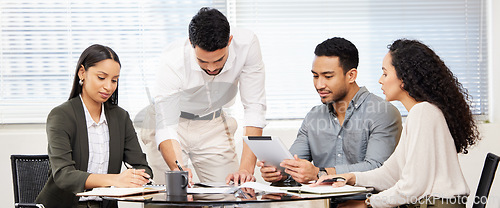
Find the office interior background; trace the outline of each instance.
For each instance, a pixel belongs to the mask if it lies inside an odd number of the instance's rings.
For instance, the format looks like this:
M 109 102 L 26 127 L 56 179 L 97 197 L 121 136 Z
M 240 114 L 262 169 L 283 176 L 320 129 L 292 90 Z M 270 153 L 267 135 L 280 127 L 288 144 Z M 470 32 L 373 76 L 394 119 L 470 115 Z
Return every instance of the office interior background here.
M 465 155 L 459 155 L 462 168 L 473 196 L 475 192 L 486 154 L 490 151 L 500 156 L 500 112 L 498 108 L 500 101 L 500 39 L 500 13 L 500 2 L 493 0 L 433 0 L 413 1 L 389 0 L 379 1 L 367 0 L 343 1 L 311 0 L 206 0 L 192 1 L 170 0 L 121 1 L 117 0 L 100 1 L 50 0 L 0 0 L 0 165 L 6 167 L 0 174 L 0 203 L 9 206 L 14 204 L 9 155 L 14 154 L 46 154 L 47 143 L 44 124 L 48 111 L 68 99 L 77 60 L 82 51 L 91 44 L 97 43 L 109 46 L 117 52 L 122 63 L 119 90 L 119 105 L 129 111 L 140 137 L 145 108 L 152 102 L 151 96 L 160 53 L 170 42 L 187 37 L 187 26 L 192 16 L 203 6 L 215 7 L 225 14 L 233 27 L 242 27 L 254 31 L 259 39 L 266 68 L 267 117 L 269 122 L 263 134 L 280 137 L 289 147 L 293 142 L 302 119 L 313 106 L 321 103 L 312 83 L 311 66 L 315 46 L 322 41 L 335 36 L 347 38 L 357 46 L 360 54 L 357 83 L 384 98 L 377 81 L 380 77 L 382 60 L 387 50 L 387 45 L 399 38 L 418 39 L 429 45 L 439 54 L 470 93 L 473 112 L 477 117 L 482 140 Z M 237 153 L 241 153 L 242 139 L 242 107 L 238 96 L 235 104 L 226 110 L 239 121 L 240 126 L 236 134 Z M 497 178 L 492 187 L 488 207 L 500 207 L 500 179 L 497 171 Z M 401 103 L 393 102 L 404 117 L 407 113 Z M 256 170 L 257 179 L 262 182 L 258 170 Z

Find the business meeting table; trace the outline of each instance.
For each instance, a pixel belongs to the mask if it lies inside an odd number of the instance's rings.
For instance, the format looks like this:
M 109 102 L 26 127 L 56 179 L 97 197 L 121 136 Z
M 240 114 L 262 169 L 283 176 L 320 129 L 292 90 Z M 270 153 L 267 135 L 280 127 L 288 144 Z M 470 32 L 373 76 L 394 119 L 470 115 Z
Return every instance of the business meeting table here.
M 185 196 L 168 196 L 163 192 L 143 195 L 139 196 L 119 197 L 104 197 L 105 200 L 118 201 L 119 207 L 131 208 L 136 207 L 209 207 L 291 207 L 336 207 L 337 204 L 350 200 L 364 200 L 367 193 L 360 193 L 340 195 L 317 195 L 303 194 L 271 193 L 267 193 L 263 192 L 257 193 L 251 188 L 241 188 L 233 194 L 189 194 Z

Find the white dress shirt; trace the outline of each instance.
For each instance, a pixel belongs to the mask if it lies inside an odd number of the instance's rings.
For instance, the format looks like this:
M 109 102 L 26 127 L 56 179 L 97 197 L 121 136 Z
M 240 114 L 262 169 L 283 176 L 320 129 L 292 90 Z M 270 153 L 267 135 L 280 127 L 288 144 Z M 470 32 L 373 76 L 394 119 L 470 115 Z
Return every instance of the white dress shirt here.
M 244 126 L 251 126 L 263 128 L 265 124 L 266 101 L 265 94 L 265 72 L 259 42 L 255 34 L 249 30 L 239 29 L 232 29 L 233 40 L 229 46 L 228 58 L 220 74 L 211 77 L 203 71 L 198 64 L 194 49 L 188 40 L 177 41 L 168 46 L 162 56 L 162 62 L 157 74 L 154 95 L 156 118 L 156 141 L 158 146 L 162 141 L 169 139 L 179 140 L 177 132 L 177 126 L 181 111 L 201 116 L 207 115 L 224 107 L 228 107 L 233 104 L 239 87 L 240 96 L 244 109 Z
M 93 120 L 83 100 L 80 95 L 85 114 L 87 128 L 89 152 L 89 155 L 87 172 L 95 174 L 107 174 L 108 170 L 109 158 L 109 130 L 104 110 L 104 104 L 102 104 L 101 109 L 101 113 L 99 122 L 97 123 Z M 79 201 L 87 201 L 91 200 L 98 201 L 102 201 L 101 197 L 93 196 L 87 197 L 80 197 Z
M 439 108 L 434 105 L 427 102 L 422 102 L 413 106 L 408 115 L 404 125 L 400 141 L 394 152 L 384 164 L 379 168 L 371 171 L 354 173 L 356 177 L 356 185 L 367 186 L 373 186 L 376 190 L 383 191 L 378 194 L 373 195 L 370 199 L 372 206 L 376 208 L 383 207 L 394 207 L 399 205 L 413 203 L 422 198 L 428 196 L 432 196 L 442 198 L 452 198 L 456 196 L 465 196 L 469 194 L 469 188 L 462 173 L 454 141 L 449 130 L 444 116 Z
M 107 174 L 108 170 L 109 158 L 109 130 L 104 110 L 104 104 L 102 104 L 101 109 L 101 113 L 99 122 L 97 123 L 93 120 L 85 104 L 82 99 L 83 108 L 84 108 L 87 127 L 88 138 L 89 148 L 89 155 L 87 172 L 97 174 Z

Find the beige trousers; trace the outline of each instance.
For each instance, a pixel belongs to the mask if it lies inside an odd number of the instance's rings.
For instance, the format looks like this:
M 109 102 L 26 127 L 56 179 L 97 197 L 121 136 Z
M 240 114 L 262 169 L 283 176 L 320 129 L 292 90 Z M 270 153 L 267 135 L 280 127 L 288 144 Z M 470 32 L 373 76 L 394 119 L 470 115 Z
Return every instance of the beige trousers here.
M 201 182 L 224 182 L 227 175 L 237 171 L 239 166 L 238 158 L 235 149 L 234 134 L 237 128 L 237 123 L 234 118 L 226 116 L 221 116 L 211 120 L 193 120 L 180 118 L 179 122 L 178 133 L 182 150 L 183 161 L 187 162 L 189 158 Z M 226 120 L 226 124 L 224 124 L 224 117 Z
M 188 164 L 188 168 L 193 168 L 201 182 L 224 182 L 227 175 L 238 170 L 239 164 L 235 149 L 234 134 L 237 128 L 237 124 L 235 119 L 231 117 L 225 116 L 227 126 L 230 136 L 228 137 L 222 116 L 211 120 L 192 120 L 180 118 L 178 130 L 182 151 L 183 162 Z M 152 168 L 155 182 L 159 184 L 165 184 L 165 171 L 169 170 L 167 165 L 158 149 L 155 139 L 155 117 L 154 106 L 147 107 L 141 130 L 140 137 L 143 143 L 143 149 L 146 153 L 149 166 Z M 187 163 L 190 158 L 191 163 Z

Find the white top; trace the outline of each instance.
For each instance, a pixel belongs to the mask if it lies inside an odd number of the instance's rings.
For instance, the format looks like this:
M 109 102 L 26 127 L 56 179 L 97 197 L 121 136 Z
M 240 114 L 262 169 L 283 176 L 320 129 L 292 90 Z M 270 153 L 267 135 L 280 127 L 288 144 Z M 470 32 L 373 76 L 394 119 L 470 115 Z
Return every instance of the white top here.
M 87 129 L 89 148 L 89 155 L 87 172 L 95 174 L 108 174 L 109 156 L 109 130 L 104 110 L 104 104 L 102 104 L 101 109 L 101 113 L 99 122 L 97 123 L 93 120 L 83 100 L 80 95 L 85 114 Z M 100 201 L 101 199 L 98 197 L 80 197 L 79 201 L 96 200 Z
M 393 207 L 404 204 L 413 203 L 426 196 L 432 196 L 444 198 L 452 198 L 456 196 L 464 196 L 469 194 L 469 188 L 462 173 L 453 139 L 449 130 L 444 116 L 439 108 L 434 105 L 427 102 L 422 102 L 417 104 L 410 110 L 403 128 L 401 138 L 394 152 L 384 164 L 379 168 L 365 172 L 358 172 L 354 173 L 356 177 L 356 185 L 365 186 L 370 186 L 381 192 L 371 197 L 370 201 L 373 207 Z
M 238 90 L 238 86 L 244 110 L 244 126 L 265 127 L 266 102 L 265 93 L 265 72 L 259 42 L 255 34 L 249 30 L 239 29 L 232 29 L 233 38 L 229 48 L 228 58 L 220 74 L 213 76 L 207 75 L 198 64 L 194 50 L 188 39 L 174 42 L 168 46 L 162 56 L 162 62 L 158 71 L 154 94 L 156 117 L 156 141 L 158 145 L 163 141 L 169 139 L 178 140 L 177 127 L 181 111 L 201 116 L 209 114 L 219 109 L 232 105 Z

